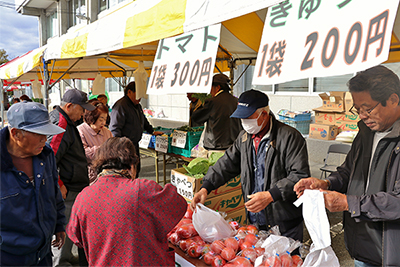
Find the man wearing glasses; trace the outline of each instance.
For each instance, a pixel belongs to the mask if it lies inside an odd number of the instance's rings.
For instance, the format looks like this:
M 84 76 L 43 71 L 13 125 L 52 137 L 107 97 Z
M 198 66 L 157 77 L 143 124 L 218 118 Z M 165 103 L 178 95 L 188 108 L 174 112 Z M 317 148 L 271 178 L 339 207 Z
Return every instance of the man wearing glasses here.
M 343 211 L 346 248 L 355 260 L 355 266 L 399 266 L 400 260 L 399 248 L 400 244 L 400 89 L 400 82 L 398 76 L 390 70 L 383 66 L 376 66 L 359 73 L 348 82 L 349 91 L 352 95 L 354 105 L 349 111 L 360 116 L 359 132 L 345 161 L 340 167 L 325 180 L 321 180 L 312 177 L 301 180 L 293 187 L 299 197 L 305 189 L 321 189 L 327 194 L 324 194 L 326 208 L 332 212 Z

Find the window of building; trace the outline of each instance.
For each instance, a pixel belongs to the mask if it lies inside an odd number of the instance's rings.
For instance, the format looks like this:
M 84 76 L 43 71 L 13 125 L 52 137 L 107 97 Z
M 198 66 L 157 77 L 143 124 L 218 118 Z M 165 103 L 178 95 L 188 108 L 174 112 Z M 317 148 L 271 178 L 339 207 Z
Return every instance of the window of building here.
M 303 79 L 299 80 L 296 80 L 283 83 L 275 85 L 275 92 L 308 92 L 309 90 L 309 79 Z
M 86 4 L 86 0 L 70 0 L 69 5 L 70 13 L 69 11 L 70 17 L 70 27 L 74 26 L 83 22 L 87 22 L 85 18 L 84 20 L 84 17 L 87 17 L 87 11 Z
M 128 1 L 129 0 L 98 0 L 99 2 L 99 13 L 103 11 L 111 8 L 119 4 L 120 3 Z
M 58 30 L 57 15 L 57 11 L 56 13 L 55 11 L 48 15 L 46 15 L 46 39 L 48 39 L 52 37 L 60 35 L 59 34 Z
M 347 82 L 353 77 L 353 74 L 345 74 L 347 75 L 336 76 L 326 77 L 322 77 L 314 78 L 314 88 L 313 92 L 320 92 L 339 91 L 346 91 L 348 90 L 347 86 Z

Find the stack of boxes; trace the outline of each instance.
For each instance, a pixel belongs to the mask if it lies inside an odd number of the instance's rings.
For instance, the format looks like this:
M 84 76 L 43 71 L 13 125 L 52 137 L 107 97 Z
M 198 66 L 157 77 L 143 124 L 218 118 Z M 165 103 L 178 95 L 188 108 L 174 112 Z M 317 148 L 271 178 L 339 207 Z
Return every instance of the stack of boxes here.
M 321 107 L 314 109 L 315 113 L 315 124 L 310 125 L 309 137 L 312 138 L 326 140 L 334 140 L 337 134 L 343 131 L 358 131 L 357 121 L 358 122 L 360 117 L 349 112 L 349 111 L 353 104 L 352 98 L 350 92 L 341 92 L 330 92 L 330 94 L 325 93 L 319 94 L 322 100 L 323 104 Z
M 238 176 L 233 178 L 224 185 L 215 190 L 211 191 L 208 195 L 204 205 L 213 210 L 227 213 L 227 219 L 230 218 L 242 225 L 246 225 L 246 215 L 244 205 L 244 201 L 241 188 L 240 176 Z M 199 191 L 203 183 L 203 179 L 197 179 L 188 175 L 184 168 L 179 168 L 171 170 L 171 184 L 177 187 L 178 193 L 182 195 L 188 203 L 190 203 L 195 193 Z

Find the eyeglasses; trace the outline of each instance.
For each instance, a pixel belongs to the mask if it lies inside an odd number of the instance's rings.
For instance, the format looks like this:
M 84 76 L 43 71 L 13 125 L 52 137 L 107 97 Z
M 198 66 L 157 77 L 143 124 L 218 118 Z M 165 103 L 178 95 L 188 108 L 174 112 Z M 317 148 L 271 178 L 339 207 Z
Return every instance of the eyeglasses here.
M 368 117 L 374 109 L 381 103 L 379 102 L 378 101 L 377 105 L 376 105 L 372 108 L 365 110 L 362 108 L 357 109 L 354 107 L 354 103 L 353 105 L 349 110 L 349 112 L 353 114 L 354 115 L 358 115 L 367 113 Z

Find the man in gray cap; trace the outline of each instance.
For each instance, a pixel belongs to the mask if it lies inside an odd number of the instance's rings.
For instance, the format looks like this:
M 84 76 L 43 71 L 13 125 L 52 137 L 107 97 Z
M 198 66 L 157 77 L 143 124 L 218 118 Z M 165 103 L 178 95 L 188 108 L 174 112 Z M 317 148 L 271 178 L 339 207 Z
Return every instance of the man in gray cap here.
M 0 131 L 1 145 L 1 177 L 0 182 L 1 200 L 0 216 L 1 220 L 0 227 L 1 245 L 0 266 L 52 266 L 51 244 L 59 249 L 63 246 L 65 238 L 65 217 L 64 213 L 65 207 L 58 184 L 58 175 L 55 157 L 51 148 L 46 142 L 46 135 L 63 133 L 65 130 L 55 125 L 51 124 L 47 110 L 42 104 L 26 101 L 13 104 L 7 113 L 9 126 L 4 128 Z M 54 234 L 56 239 L 51 241 Z
M 199 192 L 195 194 L 191 204 L 193 209 L 197 203 L 204 203 L 209 192 L 221 186 L 240 173 L 247 218 L 249 223 L 258 225 L 260 230 L 268 230 L 277 224 L 282 235 L 301 241 L 303 237 L 303 221 L 301 208 L 297 208 L 292 204 L 296 199 L 296 195 L 293 190 L 294 185 L 302 178 L 306 178 L 310 174 L 306 144 L 305 140 L 297 130 L 276 120 L 269 108 L 269 99 L 267 95 L 257 90 L 250 90 L 241 94 L 239 98 L 237 108 L 231 117 L 240 118 L 244 129 L 234 143 L 207 173 L 203 180 L 203 184 Z
M 65 129 L 64 133 L 56 135 L 50 135 L 47 141 L 53 149 L 55 155 L 60 177 L 59 182 L 60 188 L 66 205 L 65 215 L 68 223 L 73 204 L 77 196 L 85 187 L 89 185 L 88 170 L 88 165 L 82 141 L 76 126 L 75 122 L 82 118 L 85 109 L 91 111 L 96 108 L 88 102 L 87 94 L 77 89 L 69 89 L 63 96 L 60 105 L 50 113 L 50 118 L 51 122 Z M 59 265 L 70 264 L 74 263 L 71 250 L 73 245 L 72 241 L 67 236 L 65 244 L 61 250 Z M 79 257 L 79 261 L 85 264 L 86 260 L 83 249 L 78 248 Z
M 203 125 L 206 121 L 206 126 L 204 136 L 204 148 L 211 150 L 226 150 L 232 145 L 242 128 L 239 118 L 230 118 L 230 116 L 236 109 L 238 102 L 237 98 L 230 94 L 229 79 L 225 74 L 216 74 L 213 78 L 211 92 L 212 98 L 206 100 L 203 106 L 194 111 L 191 118 L 192 122 Z

